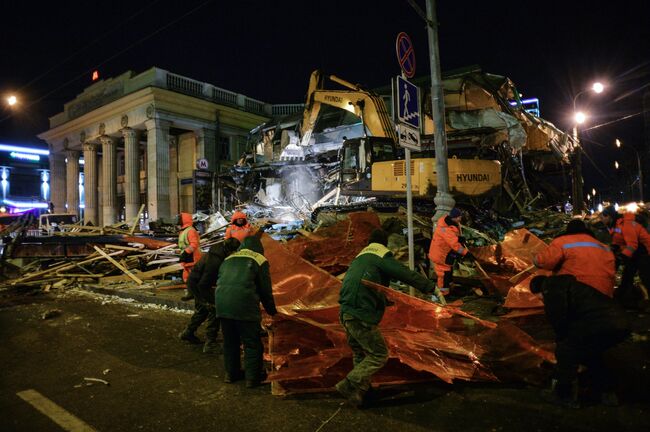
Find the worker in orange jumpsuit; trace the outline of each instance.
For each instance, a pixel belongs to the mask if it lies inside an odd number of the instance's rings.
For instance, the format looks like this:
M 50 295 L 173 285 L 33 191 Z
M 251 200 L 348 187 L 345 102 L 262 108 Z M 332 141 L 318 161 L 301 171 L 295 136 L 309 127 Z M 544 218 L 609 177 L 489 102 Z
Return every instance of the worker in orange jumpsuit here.
M 178 238 L 178 246 L 181 252 L 180 257 L 180 262 L 183 268 L 182 278 L 186 283 L 192 267 L 201 259 L 200 242 L 200 237 L 198 232 L 193 226 L 192 219 L 192 215 L 188 213 L 180 213 L 176 224 L 180 225 L 180 232 Z M 185 294 L 182 298 L 183 301 L 190 300 L 194 297 L 187 289 Z
M 609 247 L 598 241 L 581 220 L 575 219 L 568 224 L 565 233 L 555 238 L 546 249 L 535 256 L 532 262 L 539 268 L 554 271 L 554 275 L 573 275 L 578 281 L 595 289 L 608 297 L 613 298 L 615 279 L 615 258 Z
M 473 256 L 461 242 L 460 231 L 460 223 L 462 219 L 462 213 L 458 208 L 453 208 L 448 215 L 442 217 L 438 220 L 429 251 L 429 258 L 433 264 L 437 277 L 437 285 L 443 294 L 448 294 L 452 282 L 453 266 L 456 259 L 462 257 L 473 259 Z
M 231 238 L 235 238 L 241 242 L 247 237 L 255 234 L 255 231 L 248 221 L 246 214 L 240 211 L 236 211 L 232 216 L 231 223 L 226 230 L 225 237 L 226 239 Z
M 634 278 L 638 270 L 642 282 L 646 288 L 650 289 L 650 257 L 648 253 L 650 249 L 650 235 L 646 229 L 635 220 L 635 214 L 629 213 L 620 215 L 613 206 L 607 206 L 598 217 L 607 227 L 612 237 L 612 250 L 616 254 L 617 264 L 624 266 L 621 282 L 615 293 L 615 297 L 625 306 L 634 308 L 639 307 L 639 302 L 644 299 L 643 293 L 634 287 Z
M 609 247 L 598 241 L 581 220 L 574 219 L 568 225 L 565 233 L 555 238 L 546 249 L 535 256 L 533 260 L 536 266 L 554 272 L 552 277 L 534 277 L 529 288 L 534 293 L 542 292 L 546 316 L 555 331 L 556 347 L 555 353 L 557 362 L 554 383 L 546 399 L 554 403 L 569 406 L 576 406 L 578 402 L 578 368 L 580 364 L 587 366 L 587 373 L 591 378 L 591 388 L 595 396 L 600 396 L 603 403 L 616 404 L 617 398 L 614 392 L 614 382 L 603 362 L 603 353 L 624 339 L 629 332 L 625 311 L 613 300 L 615 277 L 615 258 Z

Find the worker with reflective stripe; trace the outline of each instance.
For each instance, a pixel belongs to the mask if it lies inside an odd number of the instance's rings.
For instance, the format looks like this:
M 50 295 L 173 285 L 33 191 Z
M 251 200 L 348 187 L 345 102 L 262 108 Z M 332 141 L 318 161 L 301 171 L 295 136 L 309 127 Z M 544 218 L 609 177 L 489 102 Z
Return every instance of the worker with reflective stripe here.
M 612 237 L 612 249 L 616 255 L 617 263 L 624 266 L 621 282 L 616 292 L 616 297 L 626 307 L 637 307 L 644 296 L 642 292 L 634 286 L 634 278 L 637 272 L 646 288 L 650 287 L 650 258 L 647 253 L 650 249 L 650 235 L 646 229 L 635 220 L 635 215 L 631 213 L 620 215 L 612 205 L 603 210 L 599 216 L 600 220 L 607 226 Z
M 192 215 L 188 213 L 181 213 L 178 217 L 178 223 L 181 227 L 181 231 L 178 238 L 178 246 L 181 252 L 180 259 L 181 264 L 184 270 L 182 276 L 184 282 L 186 282 L 192 267 L 198 262 L 201 257 L 199 232 L 193 227 L 192 220 Z
M 609 247 L 598 241 L 581 220 L 573 219 L 568 225 L 565 233 L 555 238 L 545 250 L 538 254 L 533 261 L 537 267 L 548 270 L 553 270 L 555 275 L 562 275 L 567 274 L 575 276 L 579 282 L 588 285 L 609 297 L 613 298 L 615 279 L 615 258 Z
M 437 276 L 437 286 L 442 290 L 443 294 L 448 293 L 452 281 L 453 267 L 456 258 L 463 257 L 473 258 L 467 249 L 459 240 L 460 232 L 460 223 L 462 219 L 462 214 L 459 209 L 453 208 L 448 215 L 440 218 L 437 223 L 433 236 L 429 252 L 429 258 L 432 263 Z
M 260 325 L 261 321 L 260 302 L 268 314 L 272 316 L 277 312 L 273 296 L 269 264 L 263 254 L 264 250 L 258 236 L 251 236 L 244 239 L 238 252 L 232 254 L 225 259 L 220 268 L 215 295 L 216 316 L 220 319 L 223 336 L 223 352 L 226 375 L 224 381 L 230 383 L 242 378 L 240 355 L 240 344 L 244 345 L 244 375 L 247 387 L 255 387 L 265 379 L 265 372 L 263 368 L 263 346 L 260 335 Z
M 371 233 L 368 246 L 361 251 L 350 265 L 344 279 L 339 298 L 340 308 L 340 321 L 345 330 L 348 343 L 353 352 L 353 361 L 354 367 L 347 377 L 336 385 L 336 389 L 355 406 L 360 406 L 369 387 L 372 375 L 382 368 L 388 359 L 388 349 L 378 326 L 383 316 L 388 301 L 384 293 L 363 284 L 363 279 L 389 287 L 390 279 L 396 279 L 416 288 L 425 293 L 435 293 L 444 305 L 444 300 L 439 291 L 432 282 L 418 273 L 407 268 L 394 258 L 387 246 L 387 233 L 381 230 L 376 230 Z
M 231 225 L 228 226 L 225 233 L 225 238 L 235 238 L 241 242 L 247 237 L 254 234 L 254 229 L 247 220 L 246 214 L 240 211 L 235 211 L 232 216 L 231 221 Z
M 579 381 L 588 382 L 591 396 L 600 396 L 602 402 L 608 405 L 617 405 L 616 385 L 602 358 L 605 351 L 623 340 L 629 333 L 629 326 L 625 311 L 611 298 L 576 279 L 575 275 L 563 274 L 549 277 L 537 276 L 530 281 L 530 288 L 532 293 L 542 293 L 546 318 L 554 329 L 556 346 L 555 351 L 556 363 L 554 380 L 549 391 L 544 394 L 547 401 L 560 405 L 576 407 L 579 403 L 578 395 L 587 393 L 578 389 Z M 580 365 L 586 366 L 587 380 L 578 380 L 578 370 Z M 596 268 L 599 263 L 594 263 L 590 268 Z

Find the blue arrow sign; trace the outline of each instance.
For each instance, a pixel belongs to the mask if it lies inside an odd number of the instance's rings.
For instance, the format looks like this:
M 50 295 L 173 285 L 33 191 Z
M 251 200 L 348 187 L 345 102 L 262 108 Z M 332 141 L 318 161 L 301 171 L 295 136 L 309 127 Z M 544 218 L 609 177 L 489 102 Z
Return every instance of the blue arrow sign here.
M 394 105 L 398 109 L 396 109 L 398 120 L 418 130 L 420 129 L 420 118 L 419 95 L 419 91 L 418 87 L 400 76 L 398 76 L 396 81 L 397 85 L 396 98 Z

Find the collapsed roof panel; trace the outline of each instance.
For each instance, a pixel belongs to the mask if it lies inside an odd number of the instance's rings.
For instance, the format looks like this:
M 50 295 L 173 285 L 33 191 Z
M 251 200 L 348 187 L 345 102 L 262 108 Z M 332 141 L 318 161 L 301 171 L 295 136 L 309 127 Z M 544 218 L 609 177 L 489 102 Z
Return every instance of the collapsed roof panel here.
M 450 383 L 456 380 L 477 381 L 498 381 L 502 377 L 519 374 L 520 379 L 533 379 L 539 372 L 538 367 L 545 360 L 553 360 L 551 352 L 508 321 L 497 324 L 480 320 L 451 306 L 445 307 L 407 295 L 385 287 L 378 286 L 396 305 L 388 309 L 380 325 L 390 351 L 390 361 L 373 379 L 374 384 L 403 383 L 438 379 Z M 270 375 L 276 394 L 299 393 L 330 388 L 350 370 L 352 353 L 347 345 L 344 331 L 338 321 L 338 294 L 341 283 L 338 279 L 291 253 L 278 242 L 264 235 L 263 244 L 270 263 L 276 303 L 281 315 L 275 318 L 269 349 L 275 371 Z

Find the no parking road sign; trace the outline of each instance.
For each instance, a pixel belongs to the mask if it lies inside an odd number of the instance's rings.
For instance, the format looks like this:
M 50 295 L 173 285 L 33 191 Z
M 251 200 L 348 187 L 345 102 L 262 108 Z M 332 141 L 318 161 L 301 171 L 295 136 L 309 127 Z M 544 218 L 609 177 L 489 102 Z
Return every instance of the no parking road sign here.
M 404 75 L 408 78 L 412 78 L 415 74 L 416 65 L 415 58 L 415 54 L 412 42 L 407 34 L 403 32 L 398 34 L 396 41 L 396 50 L 397 58 Z

